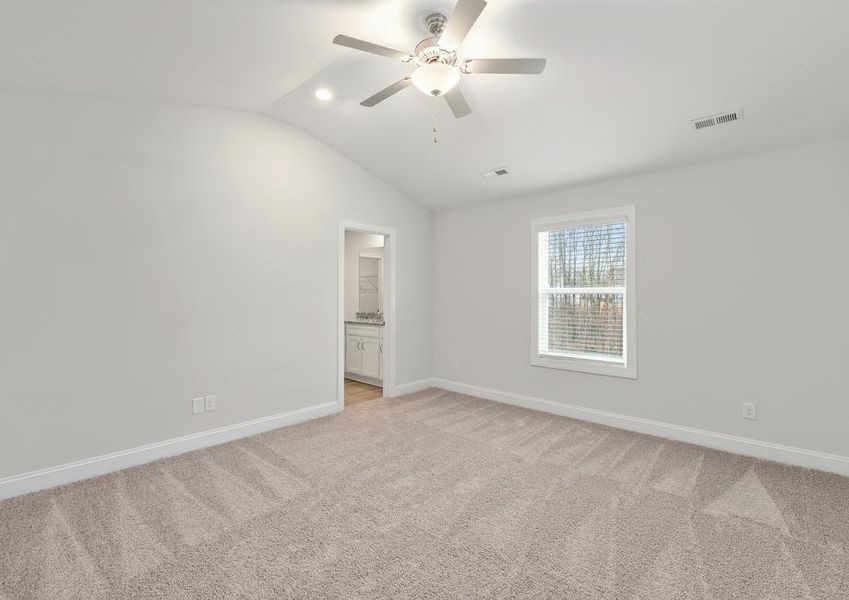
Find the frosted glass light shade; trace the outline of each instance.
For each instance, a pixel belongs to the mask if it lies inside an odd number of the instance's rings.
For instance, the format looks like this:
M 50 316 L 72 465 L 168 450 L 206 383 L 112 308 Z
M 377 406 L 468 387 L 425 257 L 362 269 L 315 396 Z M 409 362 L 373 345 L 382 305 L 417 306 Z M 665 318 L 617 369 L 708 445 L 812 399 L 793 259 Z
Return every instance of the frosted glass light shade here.
M 412 82 L 419 90 L 428 95 L 435 96 L 439 96 L 443 95 L 449 91 L 459 82 L 460 76 L 460 72 L 458 68 L 453 66 L 441 63 L 432 63 L 418 67 L 412 74 Z

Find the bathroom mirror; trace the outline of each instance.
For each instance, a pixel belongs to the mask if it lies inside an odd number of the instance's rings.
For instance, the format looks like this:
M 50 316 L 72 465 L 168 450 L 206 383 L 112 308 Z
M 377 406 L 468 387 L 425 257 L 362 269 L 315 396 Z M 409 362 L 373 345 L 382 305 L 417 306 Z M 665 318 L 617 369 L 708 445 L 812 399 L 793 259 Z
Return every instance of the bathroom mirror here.
M 382 275 L 381 277 L 382 257 L 365 255 L 361 254 L 359 258 L 359 312 L 382 312 L 381 294 L 382 290 Z

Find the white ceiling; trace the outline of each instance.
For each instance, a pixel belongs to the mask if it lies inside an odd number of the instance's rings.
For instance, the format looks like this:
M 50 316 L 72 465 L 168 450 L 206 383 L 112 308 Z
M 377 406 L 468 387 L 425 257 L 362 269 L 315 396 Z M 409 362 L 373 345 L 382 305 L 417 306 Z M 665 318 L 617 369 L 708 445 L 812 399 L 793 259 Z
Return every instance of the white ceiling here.
M 445 106 L 410 88 L 372 109 L 359 106 L 361 100 L 408 73 L 411 67 L 330 44 L 337 32 L 409 51 L 425 34 L 419 22 L 434 9 L 450 14 L 451 0 L 0 0 L 0 87 L 105 95 L 179 104 L 257 111 L 299 126 L 429 207 L 441 209 L 830 137 L 849 135 L 849 3 L 845 0 L 492 0 L 463 46 L 463 57 L 548 57 L 548 66 L 543 76 L 465 75 L 461 86 L 475 113 L 456 121 Z M 693 133 L 688 128 L 689 118 L 742 107 L 746 118 L 739 125 Z M 512 174 L 487 181 L 479 173 L 505 165 Z M 335 98 L 324 105 L 312 95 L 322 85 L 334 90 Z M 439 132 L 439 145 L 430 143 L 434 115 Z

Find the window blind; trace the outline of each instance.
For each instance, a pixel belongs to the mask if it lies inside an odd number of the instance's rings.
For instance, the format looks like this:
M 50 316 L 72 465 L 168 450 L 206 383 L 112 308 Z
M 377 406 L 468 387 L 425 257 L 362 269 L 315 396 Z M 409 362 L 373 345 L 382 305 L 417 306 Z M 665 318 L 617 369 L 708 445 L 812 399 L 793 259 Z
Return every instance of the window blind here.
M 625 365 L 626 246 L 626 223 L 623 219 L 609 222 L 563 226 L 537 232 L 538 260 L 538 349 L 540 356 L 576 358 Z

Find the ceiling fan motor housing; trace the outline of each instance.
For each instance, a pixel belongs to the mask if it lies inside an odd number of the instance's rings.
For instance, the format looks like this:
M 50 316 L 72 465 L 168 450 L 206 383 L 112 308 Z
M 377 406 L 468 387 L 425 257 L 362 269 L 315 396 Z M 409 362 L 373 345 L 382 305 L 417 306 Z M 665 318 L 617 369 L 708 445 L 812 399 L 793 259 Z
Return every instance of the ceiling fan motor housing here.
M 426 64 L 432 62 L 436 62 L 439 57 L 438 47 L 438 43 L 447 23 L 447 18 L 442 13 L 433 13 L 426 18 L 424 23 L 426 30 L 430 33 L 430 37 L 423 40 L 418 43 L 414 51 L 415 59 L 418 64 Z
M 419 49 L 417 46 L 417 51 L 413 61 L 417 65 L 422 66 L 428 64 L 441 63 L 453 66 L 456 62 L 456 53 L 447 51 L 435 45 L 429 45 Z M 421 43 L 429 42 L 431 40 L 425 40 Z
M 442 33 L 447 23 L 447 18 L 442 13 L 434 13 L 425 18 L 425 26 L 428 32 L 433 36 L 438 38 Z

